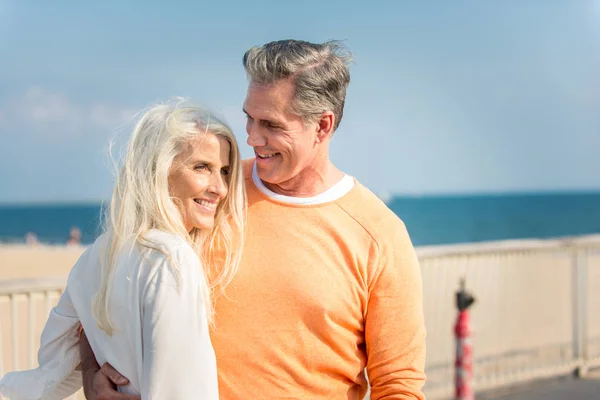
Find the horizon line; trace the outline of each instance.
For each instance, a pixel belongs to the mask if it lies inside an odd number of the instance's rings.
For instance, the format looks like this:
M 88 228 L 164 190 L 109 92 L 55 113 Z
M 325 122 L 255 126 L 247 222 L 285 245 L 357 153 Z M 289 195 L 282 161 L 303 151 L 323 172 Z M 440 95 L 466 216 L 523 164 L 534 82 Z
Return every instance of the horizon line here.
M 504 196 L 536 196 L 559 195 L 600 195 L 600 188 L 592 189 L 571 189 L 537 190 L 533 189 L 527 190 L 487 191 L 466 191 L 444 192 L 402 192 L 380 191 L 373 191 L 378 197 L 397 198 L 446 198 L 469 197 Z M 35 207 L 54 206 L 98 206 L 110 202 L 110 199 L 84 199 L 77 200 L 17 201 L 0 201 L 0 207 L 11 208 L 26 207 L 31 206 Z

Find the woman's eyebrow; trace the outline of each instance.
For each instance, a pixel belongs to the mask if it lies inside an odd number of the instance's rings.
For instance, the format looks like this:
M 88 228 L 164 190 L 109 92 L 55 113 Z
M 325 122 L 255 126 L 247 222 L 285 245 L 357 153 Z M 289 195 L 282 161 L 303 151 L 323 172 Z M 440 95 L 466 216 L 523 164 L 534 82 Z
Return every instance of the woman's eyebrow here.
M 211 168 L 215 166 L 215 163 L 204 159 L 199 157 L 200 158 L 190 158 L 190 159 L 189 163 L 194 165 L 199 164 L 205 164 L 206 166 L 211 167 Z M 223 168 L 230 168 L 230 164 L 229 163 L 221 166 L 221 170 Z

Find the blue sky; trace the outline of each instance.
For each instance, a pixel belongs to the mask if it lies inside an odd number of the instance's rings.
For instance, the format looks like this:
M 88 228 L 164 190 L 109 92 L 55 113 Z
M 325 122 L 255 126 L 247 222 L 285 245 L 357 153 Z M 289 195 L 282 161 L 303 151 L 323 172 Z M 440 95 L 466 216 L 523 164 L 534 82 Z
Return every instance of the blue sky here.
M 287 37 L 312 41 L 343 40 L 355 56 L 344 118 L 331 146 L 334 163 L 376 192 L 417 194 L 584 190 L 600 190 L 600 0 L 392 1 L 386 2 L 316 1 L 290 2 L 257 0 L 250 2 L 145 1 L 141 2 L 24 1 L 0 0 L 0 203 L 97 201 L 110 197 L 113 177 L 106 146 L 112 137 L 120 144 L 131 128 L 131 116 L 154 101 L 176 96 L 187 96 L 219 111 L 234 128 L 246 157 L 252 153 L 245 143 L 244 118 L 241 109 L 247 85 L 240 58 L 248 47 Z

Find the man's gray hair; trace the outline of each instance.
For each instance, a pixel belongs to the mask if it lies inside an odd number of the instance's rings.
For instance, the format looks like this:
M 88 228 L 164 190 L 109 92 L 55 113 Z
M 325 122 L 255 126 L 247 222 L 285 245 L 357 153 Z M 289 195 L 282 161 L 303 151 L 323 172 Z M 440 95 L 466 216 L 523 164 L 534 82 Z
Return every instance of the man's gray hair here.
M 283 79 L 292 79 L 295 87 L 295 99 L 292 111 L 308 122 L 316 121 L 326 111 L 331 111 L 335 114 L 334 132 L 342 120 L 347 86 L 350 81 L 349 65 L 353 57 L 347 48 L 337 41 L 329 41 L 322 44 L 316 44 L 304 41 L 292 40 L 282 40 L 268 43 L 260 47 L 252 47 L 245 54 L 243 58 L 244 67 L 251 82 L 269 85 Z

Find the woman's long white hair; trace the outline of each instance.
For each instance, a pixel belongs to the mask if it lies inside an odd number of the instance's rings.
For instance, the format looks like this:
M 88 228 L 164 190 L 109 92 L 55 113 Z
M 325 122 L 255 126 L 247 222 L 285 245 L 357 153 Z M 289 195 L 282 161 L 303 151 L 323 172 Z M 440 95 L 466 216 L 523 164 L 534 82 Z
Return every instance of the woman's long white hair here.
M 107 245 L 102 265 L 101 285 L 93 303 L 93 314 L 100 328 L 110 335 L 114 328 L 109 313 L 109 295 L 111 291 L 113 273 L 117 257 L 127 243 L 140 243 L 148 247 L 154 246 L 142 236 L 152 228 L 183 236 L 195 250 L 200 259 L 206 284 L 204 292 L 209 322 L 213 321 L 213 302 L 216 288 L 223 289 L 233 278 L 240 260 L 245 220 L 246 200 L 239 149 L 235 137 L 227 125 L 205 109 L 179 101 L 171 103 L 155 105 L 146 111 L 137 124 L 130 139 L 124 161 L 117 178 L 109 209 L 106 213 L 104 221 L 107 241 Z M 170 196 L 168 183 L 169 173 L 175 159 L 192 139 L 208 133 L 224 138 L 230 143 L 230 169 L 228 177 L 228 192 L 217 208 L 214 226 L 209 232 L 194 228 L 190 233 L 185 229 L 180 211 Z M 178 265 L 172 265 L 176 272 Z

